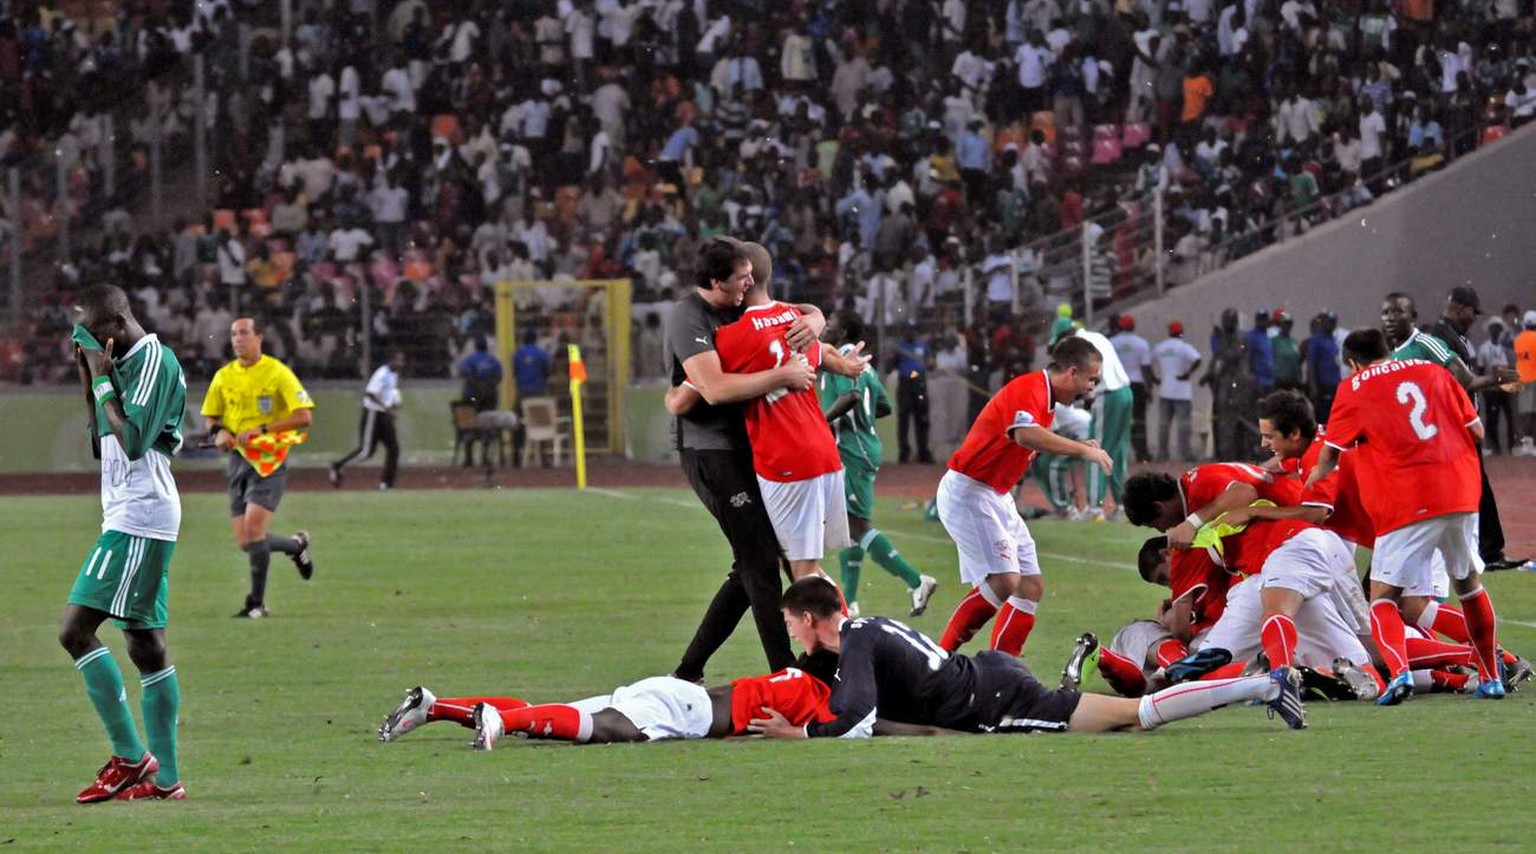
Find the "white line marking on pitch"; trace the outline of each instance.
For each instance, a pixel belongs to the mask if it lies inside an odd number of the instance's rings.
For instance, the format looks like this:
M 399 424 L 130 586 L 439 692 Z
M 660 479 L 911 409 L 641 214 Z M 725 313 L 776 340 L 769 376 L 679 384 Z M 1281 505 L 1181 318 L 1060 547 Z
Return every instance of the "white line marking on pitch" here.
M 622 500 L 650 500 L 669 505 L 706 511 L 702 504 L 663 496 L 644 497 L 623 491 L 590 487 L 586 490 L 592 493 Z M 1077 556 L 1046 552 L 1040 552 L 1040 557 L 1051 560 L 1131 571 L 1136 569 L 1133 565 L 1115 562 L 1090 559 Z M 947 545 L 952 544 L 948 537 L 940 537 L 914 532 L 882 527 L 882 530 L 900 537 L 938 544 Z

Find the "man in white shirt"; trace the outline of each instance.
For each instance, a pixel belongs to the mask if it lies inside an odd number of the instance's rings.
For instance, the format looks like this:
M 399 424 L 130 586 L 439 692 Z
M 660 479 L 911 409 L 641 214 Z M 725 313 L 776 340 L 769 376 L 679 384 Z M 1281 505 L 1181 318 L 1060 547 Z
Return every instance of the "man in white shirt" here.
M 311 141 L 319 150 L 329 150 L 331 127 L 332 100 L 336 93 L 336 82 L 328 70 L 321 68 L 308 82 L 308 107 L 306 116 L 308 121 Z
M 1159 384 L 1159 400 L 1158 460 L 1171 460 L 1168 446 L 1170 427 L 1177 420 L 1179 449 L 1177 459 L 1186 461 L 1198 459 L 1191 446 L 1191 415 L 1193 388 L 1191 377 L 1202 363 L 1200 353 L 1183 339 L 1184 327 L 1180 321 L 1172 321 L 1168 327 L 1169 337 L 1154 348 L 1153 355 L 1156 368 L 1151 378 Z
M 399 447 L 395 424 L 395 413 L 402 402 L 399 387 L 399 371 L 404 367 L 404 356 L 398 349 L 390 353 L 386 361 L 375 370 L 365 386 L 358 445 L 346 455 L 329 466 L 329 478 L 333 488 L 340 488 L 343 481 L 343 468 L 355 459 L 370 459 L 380 443 L 384 444 L 386 453 L 385 462 L 379 485 L 380 490 L 394 489 L 398 465 Z
M 1135 320 L 1130 314 L 1123 314 L 1118 318 L 1117 331 L 1110 338 L 1129 380 L 1132 394 L 1132 412 L 1131 443 L 1138 460 L 1145 462 L 1152 460 L 1147 444 L 1146 421 L 1147 404 L 1150 397 L 1144 369 L 1152 365 L 1151 345 L 1135 332 Z
M 1384 152 L 1382 142 L 1387 129 L 1384 118 L 1375 108 L 1374 102 L 1367 98 L 1362 98 L 1360 104 L 1359 135 L 1361 146 L 1361 177 L 1369 181 L 1375 178 L 1382 168 Z
M 1110 458 L 1113 463 L 1107 476 L 1101 466 L 1088 466 L 1088 513 L 1084 518 L 1099 518 L 1108 497 L 1118 504 L 1123 491 L 1129 459 L 1133 402 L 1129 378 L 1114 345 L 1101 333 L 1086 329 L 1077 329 L 1074 334 L 1091 342 L 1102 358 L 1101 378 L 1094 395 L 1091 410 L 1091 438 Z
M 381 89 L 388 96 L 391 123 L 397 127 L 403 127 L 416 110 L 415 86 L 411 78 L 405 59 L 401 57 L 391 69 L 385 72 L 381 81 Z
M 1022 106 L 1024 113 L 1031 113 L 1046 109 L 1047 99 L 1047 72 L 1054 59 L 1054 55 L 1038 30 L 1031 30 L 1027 37 L 1027 42 L 1019 47 L 1014 58 L 1020 84 L 1024 91 Z
M 337 228 L 330 234 L 328 243 L 332 258 L 337 264 L 349 264 L 362 260 L 364 248 L 373 246 L 374 240 L 363 228 L 354 225 L 346 228 Z

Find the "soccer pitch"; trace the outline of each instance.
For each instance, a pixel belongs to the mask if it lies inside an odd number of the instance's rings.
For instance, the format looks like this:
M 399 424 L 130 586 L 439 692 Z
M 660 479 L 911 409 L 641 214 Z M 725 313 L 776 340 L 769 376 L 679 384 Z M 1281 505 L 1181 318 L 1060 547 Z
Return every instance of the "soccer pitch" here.
M 73 804 L 109 751 L 106 739 L 55 632 L 70 582 L 97 531 L 100 510 L 93 498 L 0 498 L 7 529 L 0 736 L 0 841 L 20 849 L 357 850 L 1000 850 L 1004 849 L 1195 850 L 1378 849 L 1397 842 L 1477 849 L 1530 843 L 1536 758 L 1530 747 L 1536 684 L 1498 703 L 1435 695 L 1392 709 L 1312 702 L 1310 730 L 1294 733 L 1256 708 L 1229 708 L 1146 735 L 1048 735 L 789 743 L 748 740 L 578 747 L 507 739 L 489 754 L 469 750 L 470 731 L 438 723 L 388 745 L 376 742 L 376 727 L 410 685 L 425 684 L 440 695 L 514 695 L 537 702 L 572 700 L 672 668 L 730 561 L 724 538 L 689 493 L 669 490 L 499 491 L 291 494 L 278 515 L 278 531 L 304 527 L 315 533 L 316 578 L 306 584 L 278 557 L 267 597 L 275 617 L 258 621 L 231 620 L 247 587 L 246 561 L 231 545 L 223 495 L 189 494 L 172 572 L 170 649 L 182 681 L 181 766 L 189 797 L 186 802 Z M 1130 619 L 1153 611 L 1160 596 L 1130 569 L 1142 531 L 1120 524 L 1033 523 L 1048 583 L 1038 626 L 1024 653 L 1043 681 L 1054 684 L 1074 636 L 1088 628 L 1105 636 Z M 930 612 L 910 623 L 936 638 L 959 596 L 953 550 L 939 525 L 885 500 L 878 521 L 913 564 L 942 582 Z M 1504 572 L 1489 578 L 1507 644 L 1536 655 L 1536 576 Z M 749 619 L 711 665 L 710 683 L 765 670 Z M 867 564 L 859 597 L 865 614 L 906 615 L 908 597 L 899 582 Z M 119 631 L 101 632 L 125 670 L 135 714 L 139 690 Z

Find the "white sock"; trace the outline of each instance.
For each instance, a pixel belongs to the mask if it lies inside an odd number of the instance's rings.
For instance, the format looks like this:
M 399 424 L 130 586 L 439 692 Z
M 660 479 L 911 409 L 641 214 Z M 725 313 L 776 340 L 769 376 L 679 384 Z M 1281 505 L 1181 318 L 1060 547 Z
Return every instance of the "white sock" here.
M 578 730 L 576 738 L 576 743 L 587 743 L 591 740 L 594 725 L 593 714 L 583 710 L 578 710 L 579 714 L 579 719 Z
M 1415 693 L 1421 693 L 1425 694 L 1430 693 L 1433 687 L 1433 680 L 1430 670 L 1411 670 L 1412 683 Z
M 1009 596 L 1006 602 L 1018 611 L 1022 613 L 1035 614 L 1038 607 L 1038 602 L 1017 596 Z
M 1141 698 L 1138 710 L 1141 727 L 1150 730 L 1166 723 L 1200 715 L 1234 702 L 1261 701 L 1273 700 L 1278 694 L 1279 687 L 1269 675 L 1261 675 L 1228 679 L 1196 681 L 1173 686 Z
M 1439 601 L 1431 600 L 1421 612 L 1417 620 L 1417 625 L 1430 633 L 1433 638 L 1433 627 L 1440 605 Z
M 996 608 L 1001 608 L 1003 601 L 1001 597 L 995 592 L 989 584 L 984 581 L 976 587 L 983 599 Z

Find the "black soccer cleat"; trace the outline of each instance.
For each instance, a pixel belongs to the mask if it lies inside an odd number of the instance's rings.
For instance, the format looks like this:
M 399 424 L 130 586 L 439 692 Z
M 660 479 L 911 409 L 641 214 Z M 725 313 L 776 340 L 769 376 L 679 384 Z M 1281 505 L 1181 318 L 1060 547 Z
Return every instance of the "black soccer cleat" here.
M 1213 670 L 1231 663 L 1232 657 L 1231 652 L 1222 648 L 1208 647 L 1188 655 L 1164 667 L 1164 675 L 1172 685 L 1197 679 Z
M 1079 691 L 1084 672 L 1092 667 L 1098 658 L 1099 642 L 1095 634 L 1091 632 L 1085 632 L 1076 639 L 1073 650 L 1062 672 L 1060 687 L 1065 690 Z
M 315 570 L 314 562 L 310 553 L 311 535 L 306 531 L 300 531 L 293 535 L 299 546 L 299 550 L 292 557 L 301 579 L 307 580 L 311 579 Z

